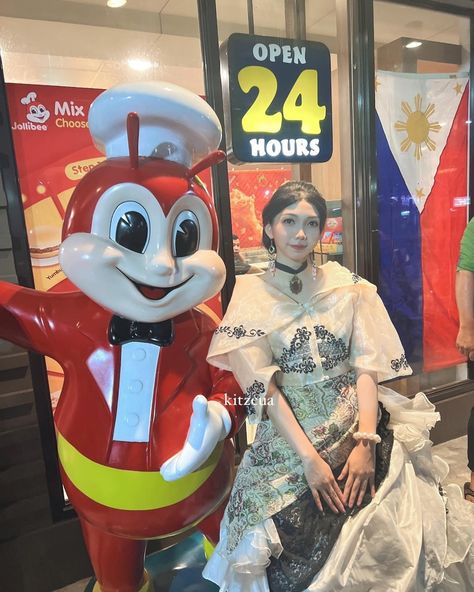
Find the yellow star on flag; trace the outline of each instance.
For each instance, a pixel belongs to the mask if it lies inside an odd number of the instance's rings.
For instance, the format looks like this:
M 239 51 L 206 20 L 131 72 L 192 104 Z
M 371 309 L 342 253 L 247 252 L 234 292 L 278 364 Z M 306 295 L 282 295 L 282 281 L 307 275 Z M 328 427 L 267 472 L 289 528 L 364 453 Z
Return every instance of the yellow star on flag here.
M 462 90 L 462 85 L 459 83 L 457 83 L 453 88 L 456 92 L 456 94 L 461 94 Z
M 416 197 L 420 199 L 424 197 L 425 195 L 422 188 L 414 190 L 416 191 Z

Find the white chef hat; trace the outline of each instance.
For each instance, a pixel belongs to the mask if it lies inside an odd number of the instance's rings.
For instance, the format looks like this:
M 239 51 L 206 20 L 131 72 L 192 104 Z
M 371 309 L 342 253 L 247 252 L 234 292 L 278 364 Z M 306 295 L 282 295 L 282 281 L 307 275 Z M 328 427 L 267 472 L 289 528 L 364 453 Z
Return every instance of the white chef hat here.
M 154 81 L 119 84 L 105 91 L 94 100 L 89 111 L 88 121 L 90 132 L 97 148 L 109 158 L 129 155 L 126 118 L 130 112 L 137 112 L 140 122 L 138 156 L 153 156 L 178 162 L 188 167 L 219 147 L 222 132 L 218 118 L 209 105 L 197 95 L 174 84 Z

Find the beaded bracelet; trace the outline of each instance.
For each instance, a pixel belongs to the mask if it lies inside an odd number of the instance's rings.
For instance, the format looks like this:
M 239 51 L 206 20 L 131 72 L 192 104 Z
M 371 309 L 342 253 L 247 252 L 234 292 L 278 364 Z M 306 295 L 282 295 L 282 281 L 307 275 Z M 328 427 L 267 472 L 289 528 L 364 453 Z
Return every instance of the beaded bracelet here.
M 378 444 L 379 443 L 381 442 L 381 438 L 378 434 L 374 433 L 364 432 L 355 432 L 353 435 L 353 439 L 357 441 L 363 440 L 367 440 L 372 441 Z

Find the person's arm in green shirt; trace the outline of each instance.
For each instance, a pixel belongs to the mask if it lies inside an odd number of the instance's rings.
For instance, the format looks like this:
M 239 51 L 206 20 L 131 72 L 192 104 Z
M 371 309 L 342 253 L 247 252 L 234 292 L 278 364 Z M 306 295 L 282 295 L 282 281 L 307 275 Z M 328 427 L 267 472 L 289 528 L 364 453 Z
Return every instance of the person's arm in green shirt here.
M 472 352 L 474 358 L 474 217 L 467 226 L 462 239 L 460 255 L 456 276 L 456 299 L 459 316 L 459 329 L 456 341 L 456 346 L 461 353 L 469 357 Z

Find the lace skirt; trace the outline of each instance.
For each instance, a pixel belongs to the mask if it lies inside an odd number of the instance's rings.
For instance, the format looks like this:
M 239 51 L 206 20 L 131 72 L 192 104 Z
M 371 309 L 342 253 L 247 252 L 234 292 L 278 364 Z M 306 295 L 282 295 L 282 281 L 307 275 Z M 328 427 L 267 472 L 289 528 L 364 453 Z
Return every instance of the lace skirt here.
M 222 524 L 220 540 L 202 575 L 217 584 L 222 592 L 279 592 L 283 589 L 289 592 L 336 592 L 344 590 L 350 592 L 467 592 L 474 590 L 474 505 L 464 501 L 459 486 L 451 485 L 442 491 L 439 484 L 447 477 L 448 467 L 440 458 L 432 457 L 429 432 L 438 418 L 433 406 L 421 392 L 411 401 L 384 387 L 379 387 L 379 400 L 390 415 L 389 427 L 393 432 L 393 444 L 390 448 L 390 461 L 386 474 L 380 474 L 381 481 L 373 500 L 345 520 L 330 520 L 331 527 L 324 530 L 328 545 L 318 544 L 325 524 L 318 524 L 317 509 L 307 492 L 297 500 L 297 504 L 263 521 L 248 531 L 230 555 L 227 551 L 227 532 Z M 314 544 L 303 547 L 305 557 L 295 557 L 299 542 L 288 539 L 289 530 L 284 528 L 284 523 L 298 522 L 299 515 L 300 529 L 310 542 L 312 529 Z M 313 519 L 308 519 L 309 507 L 314 511 Z

